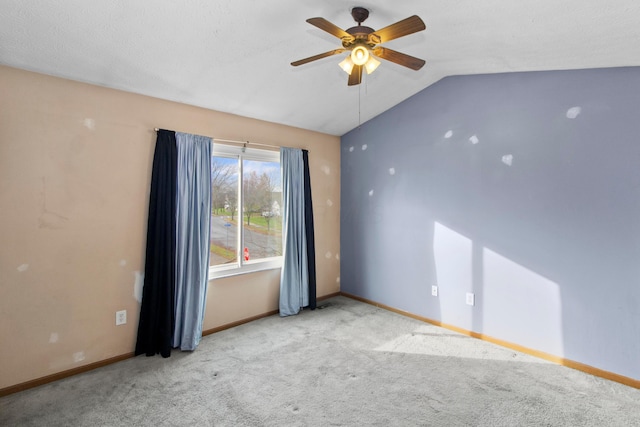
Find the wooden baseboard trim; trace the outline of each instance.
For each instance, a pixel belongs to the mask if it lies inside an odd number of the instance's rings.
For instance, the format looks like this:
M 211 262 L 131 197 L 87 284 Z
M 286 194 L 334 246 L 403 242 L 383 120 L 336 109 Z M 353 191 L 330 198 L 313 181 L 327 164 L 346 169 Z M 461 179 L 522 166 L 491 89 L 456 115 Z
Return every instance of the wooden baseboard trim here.
M 0 389 L 0 397 L 6 396 L 15 393 L 56 381 L 72 376 L 90 371 L 102 367 L 128 359 L 134 356 L 133 352 L 113 357 L 78 367 L 32 380 Z
M 574 369 L 599 377 L 626 385 L 640 390 L 640 380 L 635 379 L 600 369 L 578 362 L 512 343 L 483 334 L 471 331 L 435 320 L 424 317 L 364 298 L 340 291 L 340 295 L 346 297 L 362 302 L 408 317 L 463 334 L 468 336 L 486 341 L 498 345 L 564 366 Z
M 228 329 L 248 323 L 257 320 L 274 315 L 274 314 L 278 314 L 279 310 L 271 310 L 271 311 L 261 314 L 236 321 L 213 328 L 207 330 L 202 332 L 202 336 L 206 336 Z
M 329 299 L 334 297 L 342 295 L 341 294 L 341 292 L 337 292 L 330 294 L 322 296 L 323 297 L 317 297 L 317 301 L 321 301 Z
M 279 310 L 272 310 L 265 313 L 259 315 L 253 316 L 213 328 L 203 331 L 202 335 L 205 336 L 228 329 L 257 320 L 274 315 L 279 313 Z M 319 297 L 317 297 L 317 301 L 322 301 L 340 295 L 340 292 L 330 294 Z

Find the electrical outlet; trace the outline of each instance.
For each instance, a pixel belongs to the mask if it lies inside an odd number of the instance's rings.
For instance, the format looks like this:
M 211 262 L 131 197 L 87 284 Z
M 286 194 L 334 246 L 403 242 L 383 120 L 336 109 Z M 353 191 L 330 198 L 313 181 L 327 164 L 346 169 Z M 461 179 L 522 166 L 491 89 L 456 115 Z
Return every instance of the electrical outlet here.
M 438 286 L 434 285 L 432 285 L 432 289 L 431 292 L 432 296 L 437 297 L 438 295 Z
M 126 310 L 122 310 L 116 312 L 115 322 L 116 326 L 126 324 L 127 320 L 127 314 Z
M 466 304 L 472 306 L 474 306 L 475 302 L 475 298 L 474 293 L 466 293 Z

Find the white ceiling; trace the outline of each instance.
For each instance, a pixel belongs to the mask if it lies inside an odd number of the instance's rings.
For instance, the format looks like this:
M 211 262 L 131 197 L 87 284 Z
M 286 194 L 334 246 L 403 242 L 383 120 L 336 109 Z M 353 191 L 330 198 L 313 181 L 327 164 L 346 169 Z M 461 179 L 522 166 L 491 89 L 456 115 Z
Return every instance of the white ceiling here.
M 0 0 L 0 63 L 6 65 L 250 117 L 340 136 L 448 75 L 627 66 L 640 66 L 640 0 L 411 0 L 399 1 L 379 0 L 181 0 L 56 0 Z M 347 75 L 336 66 L 344 54 L 293 68 L 290 62 L 340 47 L 340 40 L 304 22 L 308 18 L 320 16 L 344 29 L 355 25 L 349 13 L 353 6 L 363 6 L 371 11 L 365 25 L 378 29 L 417 13 L 426 24 L 427 30 L 389 42 L 384 46 L 427 60 L 426 66 L 416 72 L 386 61 L 371 75 L 365 75 L 360 86 L 347 87 Z

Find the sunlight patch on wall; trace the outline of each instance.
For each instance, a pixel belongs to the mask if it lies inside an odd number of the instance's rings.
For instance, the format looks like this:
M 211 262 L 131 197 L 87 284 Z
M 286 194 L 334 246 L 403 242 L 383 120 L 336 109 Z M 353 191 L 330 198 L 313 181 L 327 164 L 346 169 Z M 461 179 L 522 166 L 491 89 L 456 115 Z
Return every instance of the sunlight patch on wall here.
M 502 162 L 507 165 L 510 166 L 512 166 L 513 159 L 513 155 L 511 154 L 507 154 L 502 156 Z
M 526 343 L 527 347 L 535 348 L 559 356 L 564 356 L 563 347 L 562 302 L 558 284 L 490 249 L 483 248 L 483 270 L 484 274 L 483 323 L 486 333 L 513 343 Z
M 471 240 L 441 224 L 436 222 L 434 228 L 434 251 L 437 285 L 444 288 L 448 287 L 454 287 L 472 290 L 472 244 Z
M 54 332 L 50 334 L 49 343 L 53 344 L 58 342 L 59 338 L 59 334 Z
M 362 147 L 362 151 L 363 151 L 367 150 L 368 146 L 367 144 L 363 144 Z
M 393 168 L 389 168 L 389 173 L 391 176 L 395 175 L 396 171 L 395 172 L 395 168 L 391 167 Z
M 451 130 L 449 130 L 445 133 L 444 138 L 448 139 L 452 137 L 453 133 L 453 131 Z
M 326 204 L 328 205 L 326 206 L 332 207 L 333 205 L 333 203 L 331 199 L 327 199 Z
M 474 145 L 479 143 L 480 142 L 478 137 L 475 135 L 474 135 L 470 137 L 469 140 L 473 145 L 474 143 Z
M 435 221 L 434 228 L 433 253 L 434 258 L 436 283 L 424 284 L 429 287 L 437 284 L 439 291 L 438 301 L 440 306 L 441 321 L 455 325 L 473 331 L 473 317 L 474 313 L 470 306 L 466 305 L 464 299 L 467 292 L 475 292 L 473 279 L 473 243 L 470 239 Z
M 24 263 L 26 264 L 21 264 L 21 265 L 17 267 L 17 271 L 21 273 L 27 271 L 29 268 L 29 264 L 28 264 Z

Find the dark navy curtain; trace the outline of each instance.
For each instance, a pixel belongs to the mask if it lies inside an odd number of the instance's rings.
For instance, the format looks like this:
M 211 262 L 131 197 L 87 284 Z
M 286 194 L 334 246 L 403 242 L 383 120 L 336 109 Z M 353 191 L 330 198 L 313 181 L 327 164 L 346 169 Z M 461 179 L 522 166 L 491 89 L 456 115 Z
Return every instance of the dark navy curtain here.
M 314 230 L 313 211 L 311 191 L 308 154 L 308 150 L 302 150 L 304 175 L 304 197 L 305 219 L 305 231 L 307 246 L 307 260 L 308 278 L 309 296 L 308 307 L 313 311 L 316 307 L 316 279 L 315 256 L 315 245 Z
M 174 306 L 176 235 L 176 203 L 177 153 L 175 131 L 159 130 L 157 136 L 151 182 L 147 234 L 143 296 L 135 351 L 135 355 L 145 354 L 149 357 L 159 353 L 164 357 L 170 357 L 174 323 Z

